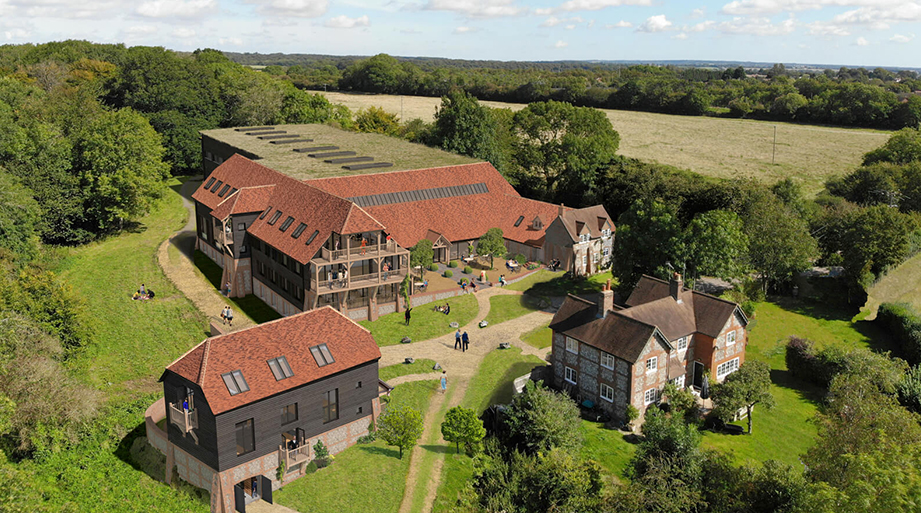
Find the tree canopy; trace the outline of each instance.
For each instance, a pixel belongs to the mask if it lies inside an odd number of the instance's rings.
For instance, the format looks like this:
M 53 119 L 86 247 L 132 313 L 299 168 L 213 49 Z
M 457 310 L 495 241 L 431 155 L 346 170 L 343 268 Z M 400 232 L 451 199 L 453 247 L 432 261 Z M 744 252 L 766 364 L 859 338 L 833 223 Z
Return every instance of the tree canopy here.
M 731 421 L 737 412 L 742 409 L 746 409 L 748 425 L 748 433 L 751 434 L 753 425 L 752 412 L 754 406 L 759 405 L 766 409 L 772 409 L 774 405 L 774 400 L 770 391 L 771 385 L 770 368 L 766 363 L 756 360 L 748 360 L 737 371 L 727 376 L 723 382 L 713 388 L 713 398 L 717 415 L 726 422 Z
M 449 442 L 454 442 L 458 451 L 460 443 L 464 443 L 466 447 L 479 442 L 485 437 L 486 433 L 483 423 L 477 416 L 475 411 L 470 409 L 457 406 L 448 410 L 442 423 L 441 428 L 442 435 L 445 440 Z
M 401 405 L 390 405 L 387 410 L 379 417 L 377 429 L 378 436 L 389 444 L 399 448 L 399 453 L 401 460 L 405 450 L 413 448 L 423 433 L 423 419 L 420 411 Z
M 490 228 L 485 234 L 481 236 L 477 243 L 477 253 L 481 256 L 490 256 L 490 268 L 494 268 L 494 257 L 497 256 L 503 257 L 507 252 L 503 236 L 503 231 L 499 228 Z

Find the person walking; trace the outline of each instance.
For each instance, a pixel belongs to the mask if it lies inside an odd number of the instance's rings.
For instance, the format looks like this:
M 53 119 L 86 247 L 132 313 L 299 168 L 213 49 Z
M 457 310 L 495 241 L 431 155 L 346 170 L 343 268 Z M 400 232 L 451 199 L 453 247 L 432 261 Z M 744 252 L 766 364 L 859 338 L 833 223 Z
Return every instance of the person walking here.
M 443 372 L 440 381 L 440 386 L 441 392 L 443 395 L 446 391 L 447 384 L 446 371 L 443 370 Z
M 227 306 L 225 306 L 222 310 L 220 316 L 222 320 L 222 325 L 226 325 L 226 320 Z
M 232 327 L 233 316 L 233 312 L 229 306 L 226 306 L 225 309 L 226 309 L 225 316 L 230 327 Z
M 231 283 L 229 280 L 226 284 L 226 296 L 229 297 L 231 296 Z
M 469 345 L 469 338 L 467 332 L 465 331 L 462 335 L 462 351 L 465 353 Z
M 407 308 L 404 315 L 405 319 L 405 324 L 408 326 L 410 324 L 411 316 L 411 309 L 413 308 Z
M 455 344 L 454 349 L 457 350 L 461 345 L 461 334 L 459 329 L 458 329 L 455 334 Z

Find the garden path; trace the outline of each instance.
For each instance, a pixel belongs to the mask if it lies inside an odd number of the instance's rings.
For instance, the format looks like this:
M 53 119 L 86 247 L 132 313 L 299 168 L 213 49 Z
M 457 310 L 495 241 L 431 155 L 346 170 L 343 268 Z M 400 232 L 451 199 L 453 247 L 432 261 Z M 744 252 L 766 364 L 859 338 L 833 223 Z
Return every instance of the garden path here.
M 157 256 L 159 265 L 169 280 L 202 312 L 207 316 L 211 322 L 221 323 L 220 313 L 225 305 L 233 307 L 221 295 L 199 272 L 192 261 L 195 245 L 195 222 L 194 205 L 189 198 L 202 181 L 190 179 L 182 184 L 180 192 L 184 206 L 189 213 L 188 221 L 185 226 L 159 246 Z M 256 324 L 240 310 L 234 310 L 234 326 L 229 330 L 238 330 Z M 170 252 L 170 246 L 179 251 Z
M 431 512 L 444 461 L 443 455 L 435 459 L 431 468 L 422 469 L 423 445 L 440 443 L 440 424 L 447 409 L 459 405 L 463 399 L 470 381 L 487 353 L 496 349 L 501 342 L 509 342 L 512 346 L 521 348 L 523 352 L 534 354 L 534 348 L 520 340 L 520 334 L 529 331 L 546 323 L 550 314 L 546 312 L 535 312 L 495 325 L 479 328 L 477 324 L 488 316 L 490 308 L 489 298 L 496 295 L 512 295 L 521 293 L 498 288 L 489 288 L 476 294 L 479 309 L 475 318 L 461 329 L 462 334 L 465 330 L 471 339 L 467 352 L 454 349 L 455 338 L 453 333 L 420 342 L 381 347 L 382 357 L 379 363 L 380 367 L 402 363 L 406 357 L 425 358 L 437 361 L 447 373 L 449 393 L 443 395 L 437 392 L 425 413 L 421 443 L 413 449 L 400 513 L 410 513 L 417 487 L 426 486 L 422 513 Z M 393 385 L 418 380 L 432 379 L 432 373 L 425 373 L 398 377 L 388 382 Z

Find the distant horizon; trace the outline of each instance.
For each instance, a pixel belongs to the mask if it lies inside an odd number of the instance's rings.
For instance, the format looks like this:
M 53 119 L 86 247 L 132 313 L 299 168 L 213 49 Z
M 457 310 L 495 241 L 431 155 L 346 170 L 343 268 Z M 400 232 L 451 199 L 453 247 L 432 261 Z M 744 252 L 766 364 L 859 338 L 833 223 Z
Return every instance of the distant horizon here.
M 161 46 L 179 51 L 212 48 L 230 52 L 323 54 L 328 55 L 438 55 L 450 59 L 533 62 L 542 61 L 697 61 L 771 63 L 873 63 L 872 68 L 921 69 L 915 38 L 921 34 L 921 0 L 699 0 L 692 3 L 669 0 L 140 0 L 85 0 L 77 5 L 70 0 L 0 0 L 0 41 L 15 44 L 80 39 L 104 43 Z M 865 64 L 841 64 L 850 67 L 870 67 Z

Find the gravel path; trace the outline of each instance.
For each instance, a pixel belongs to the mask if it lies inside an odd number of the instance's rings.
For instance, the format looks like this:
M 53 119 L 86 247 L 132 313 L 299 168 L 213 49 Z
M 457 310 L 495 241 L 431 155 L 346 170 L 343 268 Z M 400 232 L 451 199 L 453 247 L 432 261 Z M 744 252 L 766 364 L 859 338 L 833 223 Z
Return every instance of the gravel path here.
M 201 182 L 197 180 L 188 180 L 182 185 L 180 192 L 184 206 L 189 213 L 188 221 L 184 227 L 159 246 L 157 255 L 159 265 L 169 280 L 202 312 L 213 322 L 221 324 L 220 313 L 225 305 L 233 307 L 198 271 L 192 261 L 195 244 L 195 226 L 194 205 L 189 198 Z M 234 324 L 232 330 L 253 326 L 254 322 L 243 313 L 235 309 Z M 171 246 L 174 250 L 170 251 Z

